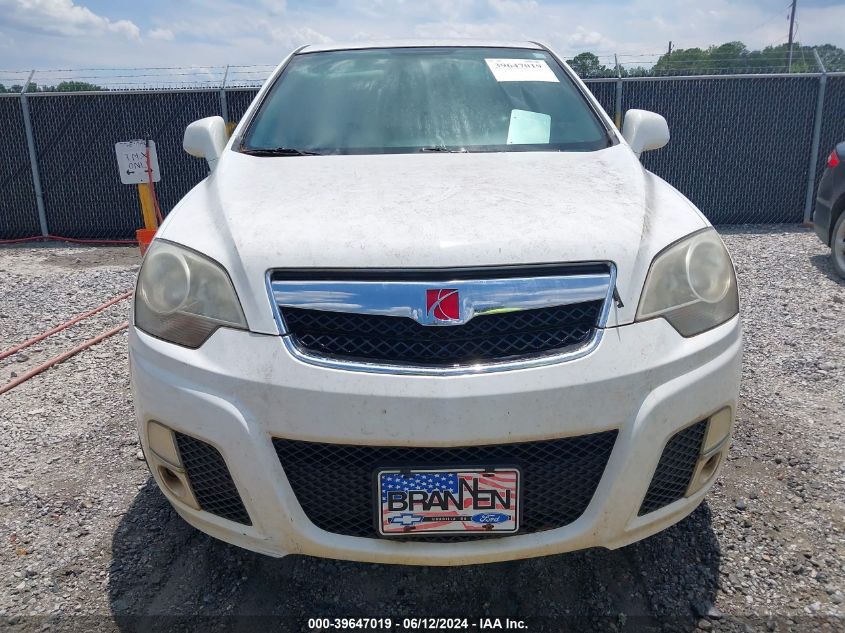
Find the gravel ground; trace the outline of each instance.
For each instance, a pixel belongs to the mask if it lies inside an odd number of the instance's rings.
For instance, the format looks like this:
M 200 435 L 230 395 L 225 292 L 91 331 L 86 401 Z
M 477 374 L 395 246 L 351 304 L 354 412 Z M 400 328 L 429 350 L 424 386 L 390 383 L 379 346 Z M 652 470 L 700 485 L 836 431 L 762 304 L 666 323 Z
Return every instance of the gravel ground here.
M 152 483 L 139 456 L 128 383 L 124 332 L 0 396 L 0 533 L 0 627 L 38 631 L 64 624 L 69 629 L 138 631 L 173 627 L 244 630 L 274 626 L 302 631 L 309 616 L 442 616 L 530 618 L 531 630 L 833 630 L 845 630 L 845 444 L 842 427 L 845 398 L 845 284 L 833 275 L 825 250 L 810 231 L 788 227 L 756 227 L 723 232 L 739 270 L 746 338 L 742 399 L 731 457 L 707 501 L 677 527 L 618 551 L 592 550 L 545 558 L 466 568 L 417 568 L 353 563 L 292 556 L 278 561 L 222 544 L 190 528 L 173 512 Z M 42 247 L 0 249 L 0 350 L 19 342 L 129 289 L 139 262 L 135 249 Z M 0 384 L 47 358 L 127 319 L 128 302 L 122 302 L 93 318 L 0 363 Z M 217 615 L 276 616 L 284 620 L 204 618 Z

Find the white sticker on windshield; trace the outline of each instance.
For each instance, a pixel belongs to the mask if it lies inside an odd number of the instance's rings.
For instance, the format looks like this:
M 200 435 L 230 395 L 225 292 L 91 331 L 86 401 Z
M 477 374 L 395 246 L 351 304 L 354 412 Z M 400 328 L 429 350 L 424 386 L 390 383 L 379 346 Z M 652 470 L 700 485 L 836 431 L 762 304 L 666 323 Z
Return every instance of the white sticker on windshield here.
M 485 61 L 498 82 L 526 81 L 559 82 L 558 78 L 544 60 L 524 59 L 510 59 L 497 58 L 493 59 L 485 59 Z
M 512 112 L 508 131 L 507 144 L 548 144 L 550 139 L 551 116 L 541 113 L 515 109 Z

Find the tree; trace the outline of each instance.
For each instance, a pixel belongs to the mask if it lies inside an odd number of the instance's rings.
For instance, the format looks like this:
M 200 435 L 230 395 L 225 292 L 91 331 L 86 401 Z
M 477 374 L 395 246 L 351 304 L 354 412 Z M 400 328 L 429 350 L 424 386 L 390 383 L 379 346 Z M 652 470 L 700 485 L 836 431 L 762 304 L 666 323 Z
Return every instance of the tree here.
M 652 69 L 654 75 L 676 75 L 758 73 L 803 73 L 819 71 L 812 48 L 795 43 L 791 70 L 788 64 L 789 44 L 765 47 L 761 50 L 750 50 L 741 42 L 736 41 L 710 47 L 704 50 L 697 48 L 681 49 L 662 55 Z M 845 51 L 831 44 L 816 47 L 822 60 L 829 59 L 832 66 L 828 71 L 845 63 Z
M 811 47 L 794 43 L 792 67 L 788 66 L 788 45 L 767 46 L 761 50 L 749 50 L 743 42 L 733 41 L 703 49 L 699 48 L 680 49 L 661 55 L 655 64 L 648 69 L 642 65 L 632 68 L 621 67 L 622 77 L 728 74 L 746 73 L 751 74 L 774 73 L 801 73 L 816 72 L 820 71 Z M 602 65 L 596 55 L 590 52 L 583 52 L 567 61 L 575 72 L 583 78 L 589 78 L 615 76 L 615 69 Z M 845 50 L 830 43 L 815 47 L 828 72 L 845 70 Z
M 716 46 L 711 46 L 706 49 L 695 48 L 685 49 L 677 49 L 661 56 L 652 68 L 652 73 L 659 76 L 676 75 L 725 74 L 740 72 L 756 72 L 747 69 L 749 50 L 742 42 L 735 41 Z
M 651 75 L 651 70 L 640 65 L 635 67 L 629 68 L 622 66 L 620 69 L 620 73 L 622 77 L 646 77 Z
M 100 91 L 104 90 L 101 86 L 87 82 L 77 81 L 63 81 L 53 87 L 43 87 L 42 91 L 70 92 L 79 91 Z
M 824 44 L 816 47 L 816 49 L 822 61 L 825 66 L 826 70 L 835 72 L 838 71 L 845 71 L 845 50 L 834 45 L 830 44 Z
M 27 92 L 64 92 L 87 91 L 102 91 L 107 89 L 95 84 L 79 81 L 63 81 L 56 85 L 48 85 L 38 86 L 35 82 L 30 82 L 27 87 Z M 18 84 L 12 85 L 7 88 L 4 84 L 0 84 L 0 93 L 20 93 L 24 86 Z
M 595 54 L 588 52 L 582 52 L 566 62 L 580 77 L 584 78 L 607 77 L 615 75 L 615 71 L 603 65 Z

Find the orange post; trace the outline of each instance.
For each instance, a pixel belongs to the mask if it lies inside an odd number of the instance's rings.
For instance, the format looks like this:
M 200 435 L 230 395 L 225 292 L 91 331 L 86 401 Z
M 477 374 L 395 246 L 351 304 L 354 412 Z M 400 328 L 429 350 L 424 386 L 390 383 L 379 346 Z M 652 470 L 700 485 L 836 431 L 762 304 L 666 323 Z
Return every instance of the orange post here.
M 143 183 L 138 185 L 138 189 L 144 223 L 145 228 L 136 230 L 136 235 L 142 255 L 145 253 L 154 236 L 158 226 L 155 209 L 155 204 L 152 191 L 149 184 Z
M 143 183 L 138 185 L 138 189 L 144 223 L 144 228 L 154 230 L 158 227 L 155 211 L 155 206 L 152 191 L 148 183 Z

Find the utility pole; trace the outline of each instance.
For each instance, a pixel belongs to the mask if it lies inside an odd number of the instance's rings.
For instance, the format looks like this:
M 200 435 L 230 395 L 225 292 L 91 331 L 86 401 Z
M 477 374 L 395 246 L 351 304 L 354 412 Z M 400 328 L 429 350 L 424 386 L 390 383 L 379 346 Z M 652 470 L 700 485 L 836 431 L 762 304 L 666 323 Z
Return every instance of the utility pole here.
M 670 39 L 668 47 L 668 51 L 669 52 L 666 54 L 670 56 L 672 52 L 673 44 L 671 40 Z
M 788 72 L 791 72 L 791 68 L 793 56 L 793 39 L 794 23 L 796 10 L 797 0 L 792 0 L 791 9 L 789 31 L 788 42 L 789 46 L 788 59 Z

